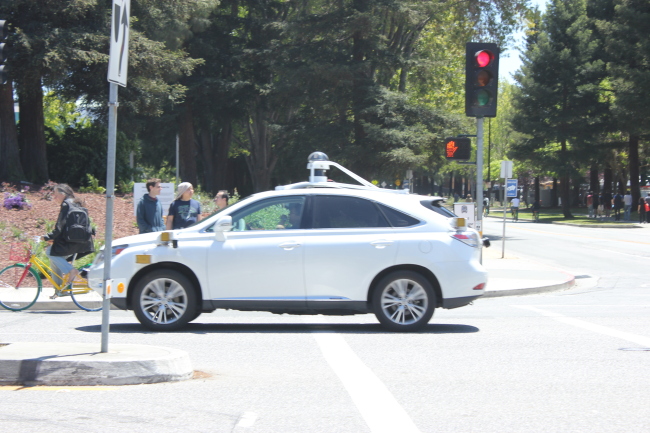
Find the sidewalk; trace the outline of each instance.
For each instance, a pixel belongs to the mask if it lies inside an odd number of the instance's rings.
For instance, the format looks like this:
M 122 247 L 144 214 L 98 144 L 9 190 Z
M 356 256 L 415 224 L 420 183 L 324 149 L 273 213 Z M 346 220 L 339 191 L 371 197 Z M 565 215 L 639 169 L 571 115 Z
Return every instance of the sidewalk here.
M 507 253 L 502 259 L 502 249 L 493 247 L 483 249 L 483 265 L 489 271 L 485 297 L 494 297 L 523 295 L 568 289 L 575 284 L 575 276 L 553 267 L 529 260 L 519 258 Z

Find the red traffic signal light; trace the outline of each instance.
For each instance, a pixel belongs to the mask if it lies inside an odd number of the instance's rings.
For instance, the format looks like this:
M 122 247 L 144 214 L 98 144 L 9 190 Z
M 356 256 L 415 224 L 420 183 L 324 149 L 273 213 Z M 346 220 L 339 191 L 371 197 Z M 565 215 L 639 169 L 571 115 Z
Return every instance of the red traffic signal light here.
M 455 138 L 451 137 L 445 139 L 445 156 L 447 160 L 469 160 L 471 157 L 471 140 L 466 137 Z
M 465 88 L 466 98 L 466 115 L 472 117 L 496 117 L 498 86 L 499 47 L 493 43 L 468 43 L 466 46 L 466 84 Z

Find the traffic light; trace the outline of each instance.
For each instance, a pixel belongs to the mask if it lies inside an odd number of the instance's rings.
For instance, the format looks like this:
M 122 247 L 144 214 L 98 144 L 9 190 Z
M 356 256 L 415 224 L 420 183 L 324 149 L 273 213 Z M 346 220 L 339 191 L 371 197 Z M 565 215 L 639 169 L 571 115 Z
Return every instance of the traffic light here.
M 445 139 L 445 155 L 447 160 L 469 160 L 471 156 L 471 142 L 470 138 L 464 137 L 459 138 L 455 138 L 451 137 Z
M 465 87 L 466 101 L 466 115 L 470 117 L 496 117 L 498 82 L 499 49 L 496 43 L 466 43 L 466 83 Z
M 8 27 L 8 22 L 5 20 L 0 20 L 0 85 L 4 84 L 9 80 L 8 75 L 8 67 L 5 63 L 7 59 L 9 46 L 4 42 L 9 34 Z

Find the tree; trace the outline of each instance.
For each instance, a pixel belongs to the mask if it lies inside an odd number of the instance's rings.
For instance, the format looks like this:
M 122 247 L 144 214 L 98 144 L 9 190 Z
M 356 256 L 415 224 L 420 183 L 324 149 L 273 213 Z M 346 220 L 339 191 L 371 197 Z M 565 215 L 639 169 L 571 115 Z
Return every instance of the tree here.
M 588 11 L 603 42 L 605 50 L 603 58 L 607 63 L 607 71 L 609 78 L 606 83 L 607 87 L 614 95 L 611 108 L 618 128 L 628 135 L 628 159 L 631 191 L 633 198 L 633 203 L 637 203 L 640 194 L 639 185 L 639 143 L 642 137 L 647 136 L 650 132 L 647 120 L 650 116 L 650 107 L 647 103 L 646 95 L 650 94 L 650 37 L 647 30 L 647 24 L 650 17 L 650 3 L 643 0 L 588 0 Z
M 575 174 L 578 167 L 574 164 L 576 153 L 594 144 L 605 130 L 607 110 L 607 104 L 602 100 L 600 87 L 605 71 L 604 62 L 597 58 L 599 44 L 589 27 L 584 0 L 551 0 L 544 18 L 535 44 L 528 43 L 523 59 L 522 70 L 514 75 L 518 86 L 514 96 L 515 114 L 512 119 L 514 129 L 527 135 L 527 139 L 512 147 L 516 153 L 533 155 L 543 167 L 558 174 L 560 178 L 563 214 L 571 219 L 570 180 Z

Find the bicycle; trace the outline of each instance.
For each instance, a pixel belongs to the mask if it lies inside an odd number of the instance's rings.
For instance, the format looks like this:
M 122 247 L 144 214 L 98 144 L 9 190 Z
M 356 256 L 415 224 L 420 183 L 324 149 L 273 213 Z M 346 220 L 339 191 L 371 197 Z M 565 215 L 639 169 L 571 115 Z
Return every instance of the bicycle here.
M 42 260 L 35 254 L 33 254 L 30 246 L 22 244 L 12 244 L 10 248 L 10 260 L 18 262 L 0 271 L 0 306 L 12 311 L 20 311 L 28 309 L 35 304 L 41 293 L 43 286 L 42 275 L 53 285 L 55 292 L 51 299 L 63 296 L 70 296 L 75 305 L 84 311 L 98 311 L 102 309 L 103 301 L 101 296 L 88 286 L 88 281 L 80 275 L 70 284 L 63 282 L 63 278 L 57 274 Z M 55 277 L 63 283 L 57 284 Z

